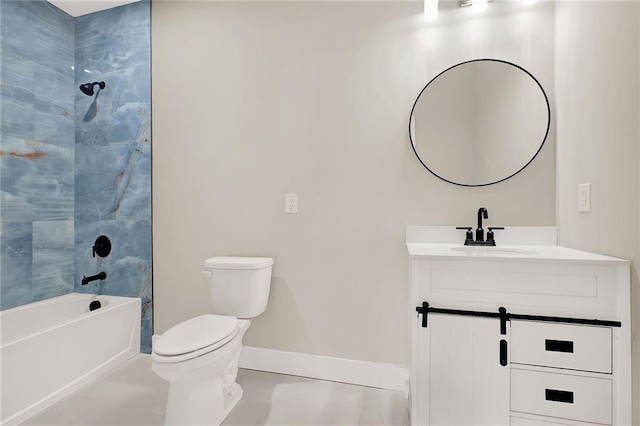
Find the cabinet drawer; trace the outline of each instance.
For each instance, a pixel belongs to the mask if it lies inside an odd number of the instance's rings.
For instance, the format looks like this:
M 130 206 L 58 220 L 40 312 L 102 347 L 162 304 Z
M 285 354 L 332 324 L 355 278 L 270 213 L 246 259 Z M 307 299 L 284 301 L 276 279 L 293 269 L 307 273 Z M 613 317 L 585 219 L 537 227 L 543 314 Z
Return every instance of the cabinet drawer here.
M 588 377 L 523 370 L 512 368 L 511 373 L 511 410 L 521 412 L 602 424 L 611 424 L 612 412 L 612 380 Z
M 512 320 L 511 325 L 511 362 L 517 364 L 525 364 L 595 372 L 612 373 L 612 328 L 522 321 Z

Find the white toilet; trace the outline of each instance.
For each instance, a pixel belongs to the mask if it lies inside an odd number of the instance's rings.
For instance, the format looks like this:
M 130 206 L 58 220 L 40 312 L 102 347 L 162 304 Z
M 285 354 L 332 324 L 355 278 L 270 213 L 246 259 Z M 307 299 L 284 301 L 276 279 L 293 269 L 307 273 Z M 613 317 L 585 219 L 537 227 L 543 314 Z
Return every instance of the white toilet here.
M 252 257 L 216 257 L 205 260 L 203 273 L 208 277 L 213 315 L 202 315 L 179 324 L 166 331 L 154 344 L 152 355 L 152 369 L 161 377 L 169 381 L 170 386 L 165 421 L 165 425 L 220 425 L 242 396 L 242 389 L 236 381 L 238 364 L 244 334 L 249 327 L 252 318 L 258 316 L 266 309 L 270 288 L 273 259 Z

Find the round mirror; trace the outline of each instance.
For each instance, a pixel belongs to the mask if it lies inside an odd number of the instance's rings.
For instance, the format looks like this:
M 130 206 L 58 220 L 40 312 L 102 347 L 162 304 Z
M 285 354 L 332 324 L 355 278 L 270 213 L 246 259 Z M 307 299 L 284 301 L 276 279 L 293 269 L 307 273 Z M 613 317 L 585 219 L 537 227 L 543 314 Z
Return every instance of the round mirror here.
M 413 149 L 421 163 L 434 175 L 447 182 L 463 186 L 482 186 L 494 184 L 510 178 L 526 167 L 540 151 L 549 132 L 550 120 L 550 109 L 548 99 L 541 85 L 528 71 L 517 65 L 504 61 L 492 59 L 480 59 L 462 63 L 449 68 L 438 75 L 428 83 L 420 93 L 412 109 L 410 121 L 410 137 Z

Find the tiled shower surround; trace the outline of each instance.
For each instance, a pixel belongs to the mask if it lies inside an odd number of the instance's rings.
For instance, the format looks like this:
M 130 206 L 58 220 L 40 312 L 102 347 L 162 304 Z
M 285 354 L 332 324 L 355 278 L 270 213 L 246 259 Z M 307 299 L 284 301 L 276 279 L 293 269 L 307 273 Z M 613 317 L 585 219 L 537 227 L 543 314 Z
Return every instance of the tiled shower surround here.
M 150 352 L 152 330 L 151 219 L 150 2 L 143 1 L 79 17 L 74 19 L 46 1 L 1 1 L 1 111 L 0 216 L 1 222 L 0 307 L 4 309 L 75 291 L 142 298 L 142 351 Z M 107 258 L 92 257 L 92 247 L 98 235 L 108 235 L 114 247 Z M 103 80 L 107 86 L 92 97 L 83 94 L 77 86 Z M 93 275 L 102 271 L 107 272 L 107 279 L 81 286 L 82 275 Z
M 149 2 L 140 2 L 75 18 L 75 86 L 104 80 L 106 87 L 90 97 L 75 89 L 75 291 L 137 297 L 142 297 L 142 350 L 150 353 L 151 345 L 151 189 L 150 11 Z M 113 244 L 112 253 L 107 258 L 92 257 L 92 249 L 95 239 L 100 235 L 107 235 Z M 107 273 L 107 280 L 81 285 L 82 275 L 93 275 L 103 271 Z

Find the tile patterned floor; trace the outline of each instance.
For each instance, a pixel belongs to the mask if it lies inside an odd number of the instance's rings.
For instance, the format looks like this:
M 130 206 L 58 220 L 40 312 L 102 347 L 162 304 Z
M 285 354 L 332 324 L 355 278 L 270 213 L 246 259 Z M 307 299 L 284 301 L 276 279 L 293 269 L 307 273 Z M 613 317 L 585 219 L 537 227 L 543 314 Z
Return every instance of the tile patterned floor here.
M 408 404 L 403 393 L 359 386 L 249 370 L 239 370 L 238 381 L 244 389 L 244 396 L 224 422 L 224 426 L 247 425 L 409 425 Z M 156 376 L 151 370 L 151 358 L 147 355 L 139 355 L 109 375 L 87 386 L 26 422 L 22 425 L 163 425 L 168 390 L 168 383 Z

